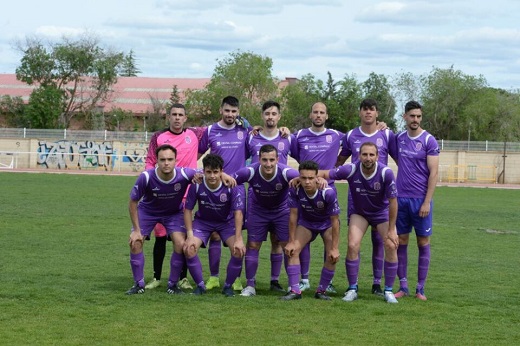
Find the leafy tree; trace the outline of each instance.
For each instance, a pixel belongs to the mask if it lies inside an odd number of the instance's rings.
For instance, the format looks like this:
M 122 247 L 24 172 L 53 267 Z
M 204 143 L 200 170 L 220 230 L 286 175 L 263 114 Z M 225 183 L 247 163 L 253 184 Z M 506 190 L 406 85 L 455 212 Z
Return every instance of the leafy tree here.
M 189 93 L 187 99 L 186 103 L 195 106 L 190 108 L 190 113 L 195 119 L 199 119 L 204 122 L 208 121 L 207 113 L 209 109 L 212 116 L 211 122 L 218 119 L 218 111 L 222 98 L 228 95 L 232 95 L 236 97 L 240 100 L 240 111 L 241 115 L 246 117 L 252 124 L 258 124 L 260 121 L 260 116 L 261 104 L 266 100 L 274 98 L 277 94 L 278 86 L 276 79 L 272 76 L 272 67 L 273 63 L 271 58 L 250 52 L 242 52 L 238 50 L 230 53 L 228 57 L 217 61 L 211 80 L 206 87 L 203 92 Z M 191 100 L 188 98 L 196 96 L 197 100 Z
M 0 99 L 0 114 L 4 115 L 8 126 L 17 127 L 30 127 L 30 122 L 27 118 L 25 114 L 25 106 L 24 102 L 22 98 L 18 96 L 14 97 L 7 95 L 3 95 Z
M 167 106 L 170 106 L 176 103 L 179 103 L 180 101 L 180 94 L 178 88 L 179 87 L 175 84 L 172 89 L 169 100 L 169 105 Z
M 396 127 L 396 121 L 395 117 L 397 109 L 395 100 L 391 92 L 392 88 L 386 76 L 384 75 L 371 72 L 367 80 L 363 82 L 362 86 L 364 94 L 364 98 L 370 98 L 377 101 L 380 114 L 378 118 L 380 121 L 384 121 L 388 127 L 395 129 Z
M 296 83 L 286 86 L 281 92 L 280 98 L 282 110 L 281 109 L 282 116 L 280 124 L 288 127 L 294 131 L 309 126 L 309 118 L 310 108 L 313 103 L 320 100 L 319 92 L 317 88 L 317 83 L 315 78 L 311 73 L 303 76 Z
M 60 42 L 44 45 L 40 40 L 27 38 L 25 43 L 19 43 L 18 48 L 23 54 L 20 65 L 16 70 L 17 79 L 30 85 L 35 85 L 43 87 L 52 87 L 56 89 L 63 90 L 65 102 L 59 118 L 60 127 L 68 127 L 72 118 L 77 114 L 90 112 L 109 99 L 112 85 L 117 82 L 117 72 L 122 63 L 124 57 L 123 53 L 106 50 L 100 47 L 97 39 L 86 34 L 76 40 L 64 37 Z
M 123 59 L 119 68 L 119 75 L 125 77 L 136 77 L 141 71 L 137 66 L 136 59 L 135 59 L 133 50 L 130 50 L 129 54 L 125 55 Z
M 35 89 L 34 89 L 30 96 L 28 104 L 25 111 L 27 119 L 30 119 L 30 128 L 49 129 L 57 128 L 60 115 L 64 108 L 65 100 L 64 91 L 53 85 L 43 85 Z

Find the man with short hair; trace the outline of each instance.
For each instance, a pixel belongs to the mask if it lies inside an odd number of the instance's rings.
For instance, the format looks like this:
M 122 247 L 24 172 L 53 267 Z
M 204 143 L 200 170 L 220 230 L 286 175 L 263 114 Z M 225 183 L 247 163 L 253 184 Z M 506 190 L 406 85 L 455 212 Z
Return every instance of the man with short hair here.
M 397 267 L 397 252 L 398 240 L 396 228 L 397 206 L 397 191 L 393 172 L 390 168 L 379 162 L 378 153 L 378 147 L 373 142 L 366 142 L 361 145 L 359 154 L 360 160 L 329 171 L 320 172 L 320 176 L 336 180 L 340 179 L 348 181 L 349 185 L 348 244 L 348 249 L 345 263 L 348 281 L 349 285 L 343 300 L 349 302 L 354 301 L 358 295 L 358 277 L 360 262 L 360 249 L 362 239 L 369 226 L 374 227 L 384 241 L 384 264 L 385 286 L 383 297 L 389 303 L 397 303 L 392 290 L 396 275 Z
M 156 149 L 157 167 L 143 172 L 138 177 L 130 194 L 129 207 L 129 212 L 132 225 L 132 231 L 129 238 L 130 252 L 130 262 L 135 284 L 126 294 L 143 294 L 145 290 L 144 277 L 144 263 L 143 242 L 144 238 L 149 236 L 157 223 L 164 225 L 168 234 L 173 241 L 173 251 L 170 263 L 170 272 L 167 293 L 172 294 L 179 294 L 183 292 L 177 285 L 180 273 L 185 261 L 183 253 L 183 248 L 185 237 L 185 231 L 183 227 L 183 197 L 196 172 L 195 170 L 188 168 L 176 168 L 175 163 L 177 150 L 169 144 L 163 144 Z
M 285 253 L 288 257 L 287 271 L 290 290 L 285 296 L 281 297 L 282 300 L 288 300 L 301 299 L 302 295 L 299 283 L 300 271 L 300 259 L 299 255 L 303 247 L 320 235 L 323 241 L 325 250 L 325 257 L 319 284 L 314 295 L 315 299 L 330 300 L 331 298 L 326 294 L 326 290 L 334 275 L 336 263 L 339 259 L 339 217 L 340 209 L 338 203 L 336 190 L 329 187 L 322 189 L 318 188 L 318 164 L 313 161 L 305 161 L 299 164 L 299 180 L 301 185 L 295 189 L 290 189 L 288 203 L 290 208 L 289 227 L 289 242 L 285 247 Z
M 212 233 L 217 232 L 221 238 L 230 249 L 231 255 L 227 268 L 227 274 L 223 290 L 223 294 L 228 297 L 234 296 L 232 285 L 239 276 L 242 268 L 242 258 L 246 252 L 242 238 L 242 231 L 243 217 L 242 212 L 244 201 L 239 189 L 226 187 L 222 181 L 222 176 L 224 161 L 219 155 L 209 154 L 202 159 L 204 173 L 203 182 L 199 184 L 194 184 L 190 187 L 185 204 L 184 219 L 187 234 L 184 249 L 188 268 L 197 286 L 194 291 L 194 295 L 201 295 L 206 293 L 206 287 L 203 280 L 202 267 L 198 254 L 198 250 L 202 245 L 206 246 Z M 198 203 L 198 209 L 193 220 L 193 210 Z
M 400 280 L 400 290 L 394 295 L 398 298 L 409 295 L 407 277 L 407 249 L 410 235 L 413 226 L 415 230 L 418 249 L 418 278 L 415 297 L 425 302 L 427 299 L 424 293 L 424 287 L 430 265 L 430 238 L 432 231 L 433 196 L 437 181 L 440 150 L 436 139 L 429 133 L 420 127 L 423 118 L 422 105 L 415 101 L 406 102 L 403 118 L 406 124 L 406 130 L 397 135 L 398 161 L 397 188 L 399 193 L 398 204 L 397 230 L 399 237 L 398 260 L 398 276 Z
M 247 210 L 247 228 L 248 232 L 247 249 L 245 256 L 245 262 L 247 285 L 241 292 L 241 296 L 256 296 L 256 277 L 259 261 L 259 252 L 263 241 L 267 240 L 267 234 L 271 232 L 271 238 L 275 238 L 278 243 L 283 246 L 288 243 L 289 237 L 288 225 L 289 221 L 289 209 L 287 203 L 289 181 L 299 176 L 298 171 L 280 163 L 277 149 L 272 144 L 264 144 L 259 151 L 260 161 L 236 172 L 234 176 L 237 184 L 250 183 Z M 270 289 L 286 293 L 279 283 L 278 278 L 271 277 Z
M 380 130 L 378 123 L 379 112 L 377 102 L 372 99 L 364 99 L 360 104 L 359 108 L 360 126 L 347 132 L 342 141 L 342 149 L 337 160 L 336 167 L 341 167 L 350 156 L 352 164 L 360 160 L 360 148 L 364 143 L 371 142 L 377 146 L 378 152 L 378 162 L 388 166 L 388 158 L 389 154 L 396 162 L 396 157 L 395 134 L 389 129 Z M 383 273 L 384 259 L 384 242 L 376 228 L 372 227 L 371 236 L 372 246 L 372 262 L 373 278 L 372 293 L 378 295 L 383 296 L 383 291 L 381 287 L 381 281 Z M 348 199 L 348 216 L 352 214 L 351 207 L 353 204 L 352 195 L 349 188 Z

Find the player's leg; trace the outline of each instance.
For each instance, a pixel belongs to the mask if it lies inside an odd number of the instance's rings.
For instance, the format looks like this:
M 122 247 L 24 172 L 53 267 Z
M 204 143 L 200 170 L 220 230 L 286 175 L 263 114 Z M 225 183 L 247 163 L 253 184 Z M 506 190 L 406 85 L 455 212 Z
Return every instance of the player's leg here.
M 404 296 L 408 296 L 409 294 L 407 275 L 408 261 L 408 252 L 409 235 L 412 229 L 411 212 L 409 203 L 411 199 L 405 198 L 398 198 L 398 212 L 396 224 L 398 236 L 399 236 L 399 246 L 397 250 L 398 264 L 397 275 L 399 279 L 399 283 L 400 287 L 398 291 L 395 295 L 396 298 L 400 298 Z
M 211 289 L 220 287 L 219 276 L 219 271 L 221 255 L 221 241 L 220 237 L 217 232 L 213 232 L 210 238 L 208 249 L 208 256 L 210 273 L 210 277 L 206 283 L 207 289 Z
M 248 241 L 246 246 L 245 263 L 246 286 L 241 292 L 242 296 L 256 296 L 256 274 L 258 269 L 259 261 L 259 252 L 261 248 L 262 241 L 256 241 L 251 239 L 250 235 L 248 235 Z M 253 228 L 249 228 L 250 233 Z
M 134 241 L 130 243 L 130 263 L 134 284 L 134 285 L 125 293 L 129 295 L 136 294 L 141 294 L 145 292 L 144 267 L 145 263 L 145 259 L 143 249 L 143 239 L 150 235 L 155 223 L 154 224 L 153 220 L 147 219 L 145 215 L 139 215 L 140 225 L 142 238 L 138 241 Z
M 228 297 L 234 296 L 234 291 L 232 287 L 234 283 L 239 277 L 241 273 L 242 269 L 242 258 L 240 254 L 237 254 L 233 251 L 235 239 L 235 235 L 233 234 L 228 236 L 222 232 L 221 235 L 230 250 L 231 255 L 226 270 L 226 277 L 223 290 L 223 294 Z
M 186 260 L 183 251 L 186 235 L 186 230 L 180 227 L 183 223 L 181 218 L 184 216 L 180 212 L 180 215 L 176 215 L 171 218 L 169 225 L 165 225 L 173 244 L 173 250 L 170 262 L 170 274 L 169 276 L 167 293 L 172 294 L 183 294 L 182 290 L 177 286 L 181 272 Z
M 154 276 L 152 280 L 144 287 L 147 289 L 153 289 L 160 286 L 160 280 L 161 280 L 163 264 L 166 252 L 166 248 L 167 236 L 165 227 L 161 223 L 157 223 L 154 229 L 155 241 L 153 249 L 153 262 Z
M 310 260 L 311 258 L 310 243 L 307 243 L 302 249 L 300 253 L 301 278 L 301 280 L 299 284 L 301 292 L 302 291 L 304 291 L 310 288 L 309 274 L 310 270 Z
M 431 258 L 430 243 L 430 237 L 433 231 L 432 227 L 433 225 L 432 221 L 433 201 L 430 201 L 430 213 L 425 218 L 415 217 L 413 223 L 417 238 L 418 254 L 418 281 L 416 289 L 416 297 L 421 300 L 425 301 L 427 299 L 424 293 L 424 288 L 428 273 Z M 415 199 L 415 208 L 418 214 L 423 201 L 420 199 Z
M 358 283 L 358 276 L 360 264 L 360 260 L 359 253 L 362 239 L 368 227 L 368 223 L 366 219 L 357 214 L 352 214 L 349 219 L 348 236 L 348 243 L 347 254 L 345 262 L 346 273 L 349 285 L 345 294 L 345 295 L 341 300 L 349 302 L 353 301 L 357 299 Z
M 376 228 L 372 227 L 371 233 L 372 249 L 372 264 L 373 278 L 372 293 L 378 295 L 382 296 L 383 292 L 381 288 L 381 283 L 383 272 L 384 260 L 385 252 L 383 239 L 380 235 Z
M 330 254 L 333 245 L 332 240 L 332 228 L 330 227 L 321 234 L 324 245 L 325 258 L 320 277 L 320 280 L 315 293 L 315 298 L 325 300 L 330 300 L 330 297 L 326 295 L 326 291 L 332 280 L 334 276 L 335 272 L 336 263 L 332 261 Z
M 384 241 L 384 273 L 385 279 L 384 286 L 385 284 L 383 296 L 385 300 L 389 303 L 396 303 L 398 302 L 393 293 L 393 287 L 397 273 L 398 265 L 397 250 L 397 246 L 393 243 L 389 241 Z M 377 225 L 377 231 L 379 234 L 381 239 L 386 239 L 388 233 L 388 229 L 389 223 L 385 222 Z
M 298 225 L 296 229 L 295 236 L 295 241 L 296 247 L 293 252 L 292 256 L 288 257 L 287 273 L 288 277 L 289 291 L 286 295 L 281 297 L 282 300 L 286 300 L 301 299 L 301 292 L 299 284 L 299 278 L 301 273 L 300 260 L 300 255 L 302 250 L 308 243 L 312 241 L 315 237 L 311 231 L 302 225 Z
M 184 253 L 186 260 L 186 265 L 194 281 L 197 286 L 193 293 L 196 295 L 200 295 L 205 293 L 206 289 L 203 277 L 202 265 L 200 259 L 198 255 L 198 250 L 203 245 L 204 239 L 199 238 L 199 234 L 195 235 L 195 230 L 194 233 L 194 237 L 190 241 L 186 240 L 186 245 L 184 248 Z M 202 234 L 204 232 L 199 232 Z M 209 231 L 208 236 L 209 238 Z M 207 243 L 207 237 L 206 240 Z
M 283 291 L 283 288 L 280 286 L 279 281 L 280 274 L 283 261 L 283 250 L 282 246 L 279 241 L 273 226 L 273 229 L 270 229 L 271 252 L 270 256 L 271 270 L 270 289 L 276 291 Z
M 283 248 L 287 243 L 289 239 L 289 231 L 288 227 L 289 221 L 289 212 L 286 210 L 281 210 L 272 220 L 272 222 L 269 227 L 272 245 L 271 260 L 271 273 L 270 290 L 284 293 L 288 292 L 280 284 L 279 279 L 282 262 L 283 260 L 285 264 L 285 271 L 287 271 L 287 265 L 288 259 L 283 252 Z M 273 249 L 274 247 L 276 252 L 281 251 L 277 255 L 276 264 L 273 256 Z

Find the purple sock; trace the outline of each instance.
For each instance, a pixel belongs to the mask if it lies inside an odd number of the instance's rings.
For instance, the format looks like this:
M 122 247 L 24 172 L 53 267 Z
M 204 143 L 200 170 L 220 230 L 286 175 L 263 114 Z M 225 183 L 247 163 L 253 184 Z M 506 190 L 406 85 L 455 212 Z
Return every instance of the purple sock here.
M 240 275 L 241 274 L 242 266 L 242 259 L 237 257 L 231 256 L 231 257 L 228 264 L 226 273 L 225 288 L 230 287 Z
M 316 291 L 321 292 L 325 292 L 328 286 L 332 280 L 334 276 L 335 271 L 334 270 L 330 270 L 324 267 L 323 266 L 321 274 L 319 284 Z
M 179 254 L 175 252 L 173 252 L 171 257 L 170 264 L 170 273 L 169 277 L 168 286 L 172 286 L 176 285 L 179 280 L 180 272 L 181 272 L 185 262 L 185 258 L 184 254 Z
M 399 278 L 400 284 L 400 288 L 408 289 L 407 276 L 407 266 L 408 262 L 407 257 L 407 249 L 408 245 L 400 244 L 397 251 L 398 259 L 398 267 L 397 274 Z
M 210 275 L 218 277 L 219 276 L 219 272 L 221 253 L 221 243 L 220 239 L 219 241 L 210 240 L 208 250 L 209 267 L 210 271 Z
M 205 286 L 203 278 L 202 265 L 200 259 L 198 255 L 193 256 L 195 257 L 190 258 L 186 258 L 187 266 L 191 275 L 193 279 L 197 285 L 198 286 L 205 288 Z
M 302 249 L 299 256 L 300 260 L 301 274 L 302 279 L 308 279 L 309 275 L 310 267 L 310 256 L 311 258 L 310 249 L 310 243 L 307 243 Z
M 246 285 L 249 286 L 255 287 L 255 277 L 258 269 L 259 257 L 259 251 L 256 249 L 249 249 L 249 247 L 246 251 L 245 258 L 245 265 L 246 281 L 247 279 Z
M 281 271 L 282 262 L 283 258 L 283 254 L 279 253 L 271 253 L 270 257 L 271 263 L 271 280 L 279 280 L 279 278 Z
M 397 273 L 398 266 L 398 262 L 392 262 L 384 261 L 384 265 L 385 285 L 385 290 L 392 290 Z
M 288 265 L 287 267 L 288 283 L 291 290 L 292 291 L 296 293 L 301 294 L 301 291 L 299 287 L 299 281 L 300 273 L 301 269 L 299 264 L 297 265 Z
M 373 281 L 373 284 L 381 284 L 382 274 L 383 276 L 384 254 L 384 245 L 383 240 L 380 234 L 375 230 L 371 230 L 371 238 L 373 247 L 372 256 Z
M 346 259 L 345 261 L 346 273 L 348 279 L 349 287 L 352 287 L 357 286 L 359 268 L 360 264 L 360 259 L 359 257 L 355 260 L 350 260 Z
M 134 282 L 138 283 L 140 287 L 144 287 L 145 283 L 144 278 L 144 266 L 145 262 L 144 257 L 144 253 L 142 252 L 138 254 L 130 254 L 130 263 L 132 271 Z
M 421 247 L 418 248 L 419 255 L 418 262 L 418 281 L 417 288 L 420 289 L 424 289 L 424 287 L 428 272 L 429 268 L 431 254 L 430 251 L 430 246 L 428 243 L 428 245 Z

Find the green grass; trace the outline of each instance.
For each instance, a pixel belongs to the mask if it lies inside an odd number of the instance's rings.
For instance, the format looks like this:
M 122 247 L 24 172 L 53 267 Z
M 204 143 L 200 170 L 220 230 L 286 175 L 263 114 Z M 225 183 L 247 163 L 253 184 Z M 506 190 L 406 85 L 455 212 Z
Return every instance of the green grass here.
M 238 296 L 226 299 L 218 292 L 211 292 L 205 296 L 169 296 L 161 289 L 130 297 L 123 294 L 132 284 L 127 241 L 130 225 L 127 209 L 128 195 L 136 177 L 21 173 L 1 172 L 0 196 L 0 342 L 7 345 L 30 344 L 90 345 L 95 344 L 250 344 L 259 345 L 432 344 L 516 344 L 520 338 L 520 254 L 520 228 L 519 223 L 520 191 L 472 188 L 438 188 L 435 197 L 434 232 L 432 239 L 432 262 L 426 289 L 428 302 L 403 297 L 397 305 L 388 304 L 370 294 L 371 274 L 369 235 L 364 238 L 360 279 L 360 300 L 350 304 L 342 302 L 340 298 L 346 287 L 344 260 L 346 249 L 346 222 L 342 222 L 341 258 L 334 282 L 340 293 L 331 302 L 317 301 L 307 291 L 301 301 L 281 302 L 269 289 L 269 243 L 262 248 L 258 278 L 257 296 L 251 299 Z M 317 240 L 312 247 L 311 286 L 318 283 L 322 257 L 322 245 Z M 410 245 L 410 286 L 415 286 L 417 249 Z M 151 253 L 153 242 L 145 244 L 147 279 L 151 274 Z M 347 185 L 339 184 L 341 205 L 345 206 Z M 207 253 L 202 249 L 201 259 L 207 274 Z M 223 248 L 222 275 L 229 255 Z M 281 282 L 286 286 L 286 276 L 282 273 Z M 162 276 L 168 276 L 168 264 Z

